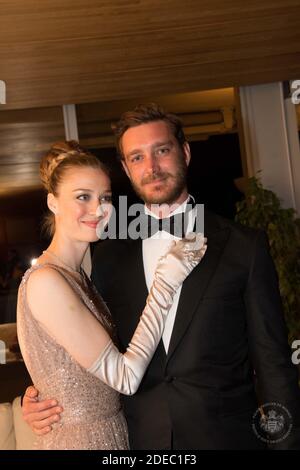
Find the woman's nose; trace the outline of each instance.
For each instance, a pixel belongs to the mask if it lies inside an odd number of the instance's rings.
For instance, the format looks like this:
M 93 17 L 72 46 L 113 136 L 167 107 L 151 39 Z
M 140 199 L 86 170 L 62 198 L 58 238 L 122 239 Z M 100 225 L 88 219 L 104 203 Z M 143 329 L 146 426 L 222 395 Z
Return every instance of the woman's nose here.
M 97 200 L 95 201 L 90 202 L 89 206 L 88 211 L 90 215 L 97 216 L 98 206 L 99 208 L 100 202 Z

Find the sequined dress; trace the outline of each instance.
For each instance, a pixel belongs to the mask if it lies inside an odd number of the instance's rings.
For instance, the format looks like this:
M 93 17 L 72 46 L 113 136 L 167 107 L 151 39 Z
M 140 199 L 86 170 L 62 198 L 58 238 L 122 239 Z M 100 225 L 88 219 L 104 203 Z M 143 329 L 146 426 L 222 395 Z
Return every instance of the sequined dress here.
M 39 399 L 54 398 L 62 405 L 64 410 L 61 416 L 61 420 L 53 425 L 52 431 L 45 435 L 36 437 L 33 449 L 56 449 L 117 450 L 128 449 L 128 438 L 126 422 L 121 408 L 119 393 L 89 373 L 59 344 L 45 330 L 32 314 L 26 300 L 26 287 L 28 279 L 31 273 L 46 264 L 42 264 L 34 266 L 25 272 L 19 288 L 17 324 L 19 341 L 24 361 L 35 386 L 39 391 Z M 60 272 L 92 313 L 108 330 L 113 329 L 109 311 L 91 282 L 85 274 L 80 280 L 78 275 L 59 266 L 48 263 L 47 264 Z

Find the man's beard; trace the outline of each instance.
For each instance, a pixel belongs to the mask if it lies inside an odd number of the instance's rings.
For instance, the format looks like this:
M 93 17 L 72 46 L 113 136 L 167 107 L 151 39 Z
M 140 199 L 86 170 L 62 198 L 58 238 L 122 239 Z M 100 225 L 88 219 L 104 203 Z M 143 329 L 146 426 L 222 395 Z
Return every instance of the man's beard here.
M 147 204 L 171 204 L 175 202 L 179 197 L 183 191 L 186 187 L 187 171 L 188 168 L 184 159 L 183 158 L 178 161 L 178 171 L 173 175 L 167 172 L 162 172 L 156 173 L 143 179 L 140 186 L 135 185 L 132 181 L 133 188 L 138 196 Z M 165 179 L 168 185 L 171 179 L 173 183 L 170 188 L 166 191 L 163 190 L 162 194 L 153 194 L 148 196 L 146 191 L 143 190 L 144 185 L 152 182 L 159 181 L 162 186 Z

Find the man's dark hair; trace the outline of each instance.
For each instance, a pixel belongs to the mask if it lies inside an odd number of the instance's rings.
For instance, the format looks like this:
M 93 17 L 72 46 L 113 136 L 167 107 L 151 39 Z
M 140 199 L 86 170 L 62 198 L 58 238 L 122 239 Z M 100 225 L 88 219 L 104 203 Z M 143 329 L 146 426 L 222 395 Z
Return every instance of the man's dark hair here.
M 116 144 L 118 155 L 120 159 L 124 158 L 121 141 L 124 133 L 130 128 L 135 127 L 147 123 L 159 121 L 164 121 L 169 125 L 172 132 L 181 148 L 186 141 L 181 120 L 175 115 L 167 112 L 157 104 L 153 103 L 145 105 L 141 104 L 137 106 L 131 111 L 123 113 L 119 121 L 112 126 L 116 139 Z

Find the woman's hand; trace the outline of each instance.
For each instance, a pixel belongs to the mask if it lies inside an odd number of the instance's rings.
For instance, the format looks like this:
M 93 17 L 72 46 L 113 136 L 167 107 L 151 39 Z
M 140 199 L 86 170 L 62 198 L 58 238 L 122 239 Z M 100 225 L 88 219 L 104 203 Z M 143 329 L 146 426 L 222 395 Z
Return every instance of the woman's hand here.
M 180 286 L 194 268 L 199 264 L 205 253 L 207 248 L 207 239 L 200 233 L 190 233 L 183 239 L 176 241 L 174 241 L 169 251 L 164 256 L 160 258 L 155 273 L 155 278 L 171 287 L 175 292 Z

